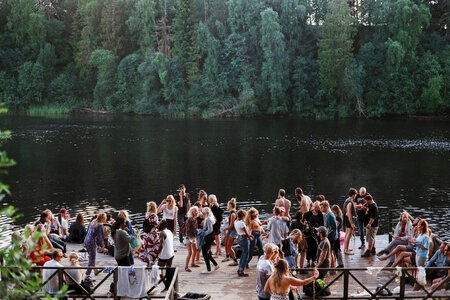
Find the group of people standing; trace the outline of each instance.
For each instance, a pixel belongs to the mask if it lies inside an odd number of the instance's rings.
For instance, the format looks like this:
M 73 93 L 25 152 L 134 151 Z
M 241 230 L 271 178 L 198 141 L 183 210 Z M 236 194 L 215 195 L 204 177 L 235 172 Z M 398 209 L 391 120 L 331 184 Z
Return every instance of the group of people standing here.
M 444 241 L 431 258 L 431 232 L 426 221 L 419 218 L 411 222 L 407 212 L 402 212 L 394 234 L 394 240 L 384 249 L 376 253 L 375 240 L 379 225 L 378 205 L 363 186 L 358 190 L 350 188 L 342 209 L 337 205 L 330 205 L 324 195 L 317 195 L 314 203 L 299 187 L 294 190 L 300 208 L 291 215 L 292 202 L 287 199 L 285 190 L 280 189 L 274 204 L 273 215 L 268 220 L 260 221 L 258 210 L 253 207 L 247 210 L 238 209 L 235 197 L 227 202 L 228 221 L 222 224 L 224 212 L 218 203 L 216 196 L 200 190 L 197 200 L 193 205 L 184 185 L 180 185 L 177 194 L 167 196 L 158 206 L 154 201 L 148 202 L 142 231 L 133 229 L 126 211 L 120 211 L 115 219 L 104 213 L 96 215 L 85 229 L 83 215 L 79 214 L 74 222 L 68 226 L 69 216 L 67 210 L 61 209 L 58 219 L 48 210 L 43 211 L 35 226 L 28 225 L 26 230 L 32 233 L 34 229 L 42 233 L 30 254 L 31 261 L 39 265 L 44 265 L 52 259 L 58 263 L 61 256 L 66 256 L 66 241 L 83 242 L 89 257 L 88 266 L 95 266 L 96 252 L 113 254 L 119 267 L 134 265 L 134 253 L 147 265 L 172 266 L 175 254 L 174 239 L 178 238 L 181 244 L 187 248 L 184 270 L 190 273 L 204 262 L 207 268 L 200 273 L 208 274 L 219 268 L 218 258 L 222 255 L 222 241 L 224 245 L 224 257 L 222 263 L 229 262 L 229 266 L 237 266 L 237 275 L 242 278 L 249 275 L 245 272 L 254 255 L 258 256 L 257 267 L 258 276 L 257 291 L 259 299 L 284 299 L 288 285 L 305 285 L 318 278 L 323 279 L 328 272 L 322 269 L 344 267 L 340 239 L 344 235 L 344 255 L 354 255 L 349 246 L 351 237 L 358 229 L 361 242 L 360 249 L 367 248 L 361 256 L 368 257 L 377 254 L 381 260 L 390 260 L 388 267 L 407 263 L 418 266 L 449 266 L 450 245 Z M 299 280 L 289 275 L 288 269 L 293 268 L 319 268 L 310 279 Z M 430 277 L 436 280 L 444 275 L 432 273 Z M 70 258 L 76 266 L 78 258 L 74 256 Z M 57 254 L 50 253 L 51 248 L 59 249 Z M 88 269 L 85 276 L 90 276 L 92 269 Z M 214 254 L 212 250 L 214 241 L 216 246 Z M 223 233 L 224 241 L 220 238 Z M 199 259 L 202 254 L 203 262 Z M 158 214 L 162 214 L 161 221 Z

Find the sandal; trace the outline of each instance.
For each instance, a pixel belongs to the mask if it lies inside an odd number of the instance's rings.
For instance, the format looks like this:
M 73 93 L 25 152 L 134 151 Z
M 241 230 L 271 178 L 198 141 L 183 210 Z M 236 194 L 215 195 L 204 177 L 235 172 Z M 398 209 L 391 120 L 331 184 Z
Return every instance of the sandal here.
M 192 264 L 194 265 L 191 265 L 191 267 L 200 267 L 200 266 L 196 264 Z
M 188 272 L 192 272 L 192 270 L 188 268 L 185 268 L 185 271 Z

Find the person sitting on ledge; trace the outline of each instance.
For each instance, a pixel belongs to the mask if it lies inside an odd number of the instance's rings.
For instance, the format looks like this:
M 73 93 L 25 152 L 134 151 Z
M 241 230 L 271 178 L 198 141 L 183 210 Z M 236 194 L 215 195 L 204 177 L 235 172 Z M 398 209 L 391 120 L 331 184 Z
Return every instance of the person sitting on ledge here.
M 425 267 L 427 268 L 432 267 L 446 267 L 450 266 L 450 258 L 449 260 L 450 253 L 448 253 L 450 246 L 449 248 L 450 243 L 448 242 L 443 242 L 440 247 L 439 249 L 428 262 Z M 445 275 L 445 270 L 428 270 L 426 271 L 427 275 L 427 278 L 433 280 L 437 278 L 441 277 Z
M 401 245 L 397 246 L 393 252 L 388 255 L 384 257 L 380 257 L 380 260 L 384 260 L 397 253 L 399 253 L 392 267 L 401 266 L 405 263 L 410 264 L 414 266 L 424 266 L 428 256 L 428 251 L 430 244 L 430 239 L 428 235 L 428 223 L 424 220 L 420 220 L 418 225 L 418 229 L 419 235 L 416 239 L 411 241 L 415 247 L 414 251 L 410 252 L 407 251 L 406 246 Z
M 377 253 L 377 256 L 380 256 L 384 254 L 388 254 L 395 249 L 398 245 L 407 245 L 408 241 L 411 236 L 413 232 L 413 226 L 406 211 L 405 211 L 400 214 L 399 221 L 394 231 L 394 236 L 392 242 L 390 242 L 388 246 Z M 394 256 L 390 256 L 390 261 L 386 267 L 391 267 L 394 262 L 395 258 Z

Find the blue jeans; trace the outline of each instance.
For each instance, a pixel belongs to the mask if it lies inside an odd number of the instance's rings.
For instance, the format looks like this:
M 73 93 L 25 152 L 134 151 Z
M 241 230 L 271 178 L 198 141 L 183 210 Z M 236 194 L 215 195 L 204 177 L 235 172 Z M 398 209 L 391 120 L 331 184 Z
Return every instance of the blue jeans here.
M 184 223 L 186 219 L 186 215 L 184 214 L 182 214 L 178 213 L 177 216 L 177 222 L 180 229 L 181 227 Z M 181 230 L 178 230 L 179 235 L 179 239 L 180 243 L 184 244 L 183 243 L 183 236 L 181 232 Z
M 242 237 L 238 236 L 237 241 L 241 248 L 242 252 L 241 257 L 239 263 L 239 269 L 240 271 L 244 271 L 247 264 L 248 257 L 249 251 L 249 244 L 248 239 L 246 236 Z
M 364 224 L 364 220 L 358 216 L 357 219 L 357 223 L 360 236 L 361 244 L 362 245 L 366 244 L 365 243 Z
M 256 244 L 258 247 L 258 259 L 263 253 L 263 247 L 261 237 L 261 232 L 259 231 L 252 231 L 252 234 L 254 238 L 251 242 L 250 240 L 249 252 L 249 256 L 247 264 L 251 261 L 253 254 L 255 246 Z

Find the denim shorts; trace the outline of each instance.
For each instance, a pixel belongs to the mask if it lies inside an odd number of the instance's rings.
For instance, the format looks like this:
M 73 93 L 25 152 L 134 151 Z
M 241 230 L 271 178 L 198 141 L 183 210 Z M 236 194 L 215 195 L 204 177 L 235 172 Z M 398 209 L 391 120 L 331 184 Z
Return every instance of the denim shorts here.
M 234 227 L 229 230 L 228 231 L 228 235 L 234 239 L 236 239 L 238 236 L 236 229 Z

